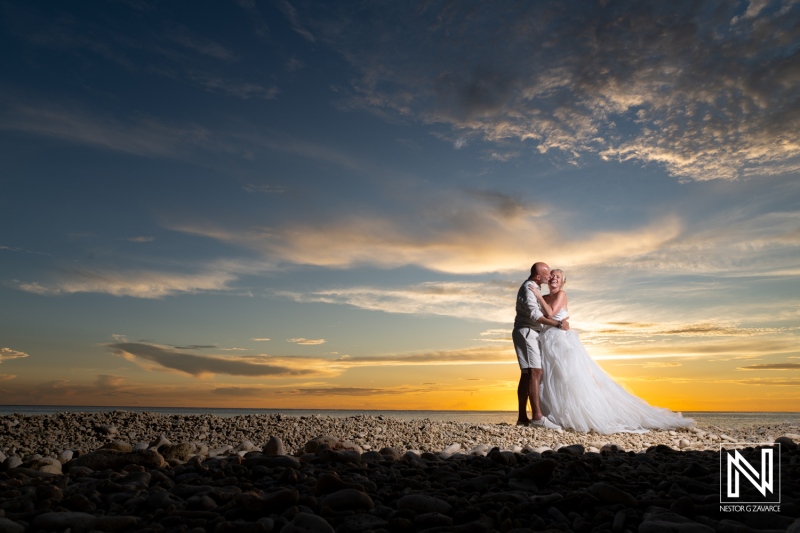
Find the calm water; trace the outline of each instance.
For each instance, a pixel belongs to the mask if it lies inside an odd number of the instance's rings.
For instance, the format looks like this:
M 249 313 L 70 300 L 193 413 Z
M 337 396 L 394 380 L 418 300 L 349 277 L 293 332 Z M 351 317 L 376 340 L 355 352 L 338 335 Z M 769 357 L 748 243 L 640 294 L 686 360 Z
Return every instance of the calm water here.
M 36 415 L 45 415 L 60 412 L 81 412 L 92 413 L 119 410 L 135 412 L 150 412 L 168 415 L 190 415 L 211 414 L 222 417 L 261 414 L 278 414 L 297 417 L 316 415 L 336 417 L 351 417 L 360 415 L 393 417 L 405 420 L 420 419 L 429 419 L 435 421 L 455 421 L 479 424 L 514 423 L 516 419 L 516 411 L 439 411 L 363 410 L 322 410 L 276 409 L 206 408 L 145 407 L 69 406 L 0 405 L 0 416 L 13 414 Z M 800 424 L 800 413 L 794 412 L 684 412 L 684 415 L 694 419 L 699 426 L 745 427 L 753 425 L 765 425 L 787 423 L 795 425 Z

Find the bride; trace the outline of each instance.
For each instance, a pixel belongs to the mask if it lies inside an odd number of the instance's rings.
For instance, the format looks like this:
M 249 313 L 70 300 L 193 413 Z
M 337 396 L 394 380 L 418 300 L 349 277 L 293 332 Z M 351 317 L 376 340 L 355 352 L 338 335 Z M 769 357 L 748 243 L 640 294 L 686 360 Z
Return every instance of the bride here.
M 694 427 L 694 421 L 664 408 L 655 407 L 627 391 L 617 383 L 590 358 L 576 333 L 546 326 L 541 336 L 542 370 L 540 401 L 543 414 L 556 424 L 582 432 L 594 431 L 605 434 L 624 432 L 644 433 L 649 429 L 668 429 Z M 567 316 L 567 295 L 562 289 L 567 280 L 563 270 L 553 269 L 548 284 L 550 293 L 543 297 L 535 283 L 531 287 L 546 317 L 560 320 Z

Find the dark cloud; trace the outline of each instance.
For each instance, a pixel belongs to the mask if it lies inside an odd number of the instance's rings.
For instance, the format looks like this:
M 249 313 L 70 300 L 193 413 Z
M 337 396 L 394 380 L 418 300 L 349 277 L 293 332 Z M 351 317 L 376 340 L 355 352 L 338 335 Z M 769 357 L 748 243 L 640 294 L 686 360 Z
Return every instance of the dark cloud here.
M 569 160 L 596 153 L 605 158 L 663 164 L 672 174 L 687 179 L 735 178 L 755 174 L 788 172 L 800 168 L 800 152 L 793 140 L 800 124 L 800 32 L 800 4 L 771 3 L 755 15 L 745 15 L 749 2 L 721 0 L 670 3 L 625 1 L 595 2 L 553 0 L 498 5 L 474 0 L 410 6 L 404 2 L 385 2 L 361 5 L 356 18 L 349 7 L 341 4 L 339 13 L 324 18 L 318 4 L 310 2 L 297 9 L 320 38 L 338 49 L 362 75 L 351 84 L 349 101 L 342 108 L 367 108 L 381 115 L 393 115 L 448 125 L 460 132 L 493 141 L 515 139 L 533 144 L 538 151 L 560 153 Z
M 800 363 L 776 363 L 774 364 L 759 364 L 751 365 L 743 367 L 739 367 L 738 370 L 796 370 L 800 369 Z
M 301 388 L 277 392 L 277 394 L 283 394 L 307 396 L 328 396 L 333 395 L 356 396 L 368 396 L 384 394 L 415 393 L 422 392 L 430 392 L 432 389 L 424 388 L 413 389 L 411 388 L 388 388 L 384 389 L 376 388 L 346 387 L 332 387 L 328 388 Z
M 231 358 L 227 358 L 189 354 L 151 344 L 135 343 L 119 343 L 109 345 L 114 351 L 131 355 L 157 364 L 165 368 L 176 370 L 195 376 L 200 376 L 206 374 L 222 374 L 242 376 L 296 376 L 314 373 L 310 370 L 299 370 L 282 366 L 250 362 Z
M 196 350 L 211 349 L 215 349 L 218 347 L 215 345 L 187 345 L 185 346 L 172 346 L 176 349 L 183 350 Z

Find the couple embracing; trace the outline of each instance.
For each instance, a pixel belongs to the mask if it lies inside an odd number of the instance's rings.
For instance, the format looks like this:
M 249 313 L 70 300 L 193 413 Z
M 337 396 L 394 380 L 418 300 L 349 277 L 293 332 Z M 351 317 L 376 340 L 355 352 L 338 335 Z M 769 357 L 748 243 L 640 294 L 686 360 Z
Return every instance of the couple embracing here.
M 521 371 L 518 389 L 519 413 L 517 425 L 559 429 L 563 427 L 585 432 L 593 430 L 599 433 L 633 432 L 641 433 L 651 429 L 670 429 L 694 426 L 694 421 L 664 408 L 654 407 L 626 390 L 601 369 L 587 354 L 577 334 L 569 328 L 566 293 L 562 290 L 567 278 L 561 269 L 551 271 L 547 264 L 538 261 L 531 268 L 530 276 L 522 285 L 517 294 L 516 315 L 512 337 Z M 549 293 L 544 297 L 539 290 L 542 284 L 548 284 Z M 531 419 L 527 415 L 527 403 L 531 404 Z

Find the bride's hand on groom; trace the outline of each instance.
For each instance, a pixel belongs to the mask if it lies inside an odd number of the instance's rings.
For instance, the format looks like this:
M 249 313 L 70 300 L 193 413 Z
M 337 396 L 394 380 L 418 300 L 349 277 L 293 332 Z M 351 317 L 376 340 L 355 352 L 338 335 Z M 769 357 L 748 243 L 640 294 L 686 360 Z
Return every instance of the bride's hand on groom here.
M 570 328 L 568 318 L 566 318 L 561 321 L 562 322 L 561 329 L 565 331 L 569 330 Z

